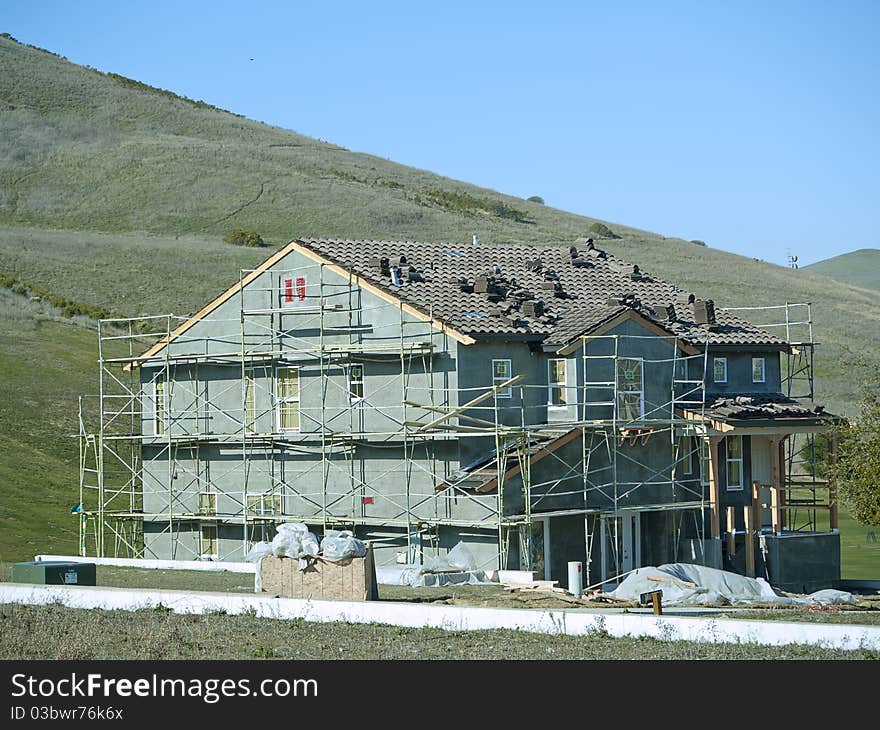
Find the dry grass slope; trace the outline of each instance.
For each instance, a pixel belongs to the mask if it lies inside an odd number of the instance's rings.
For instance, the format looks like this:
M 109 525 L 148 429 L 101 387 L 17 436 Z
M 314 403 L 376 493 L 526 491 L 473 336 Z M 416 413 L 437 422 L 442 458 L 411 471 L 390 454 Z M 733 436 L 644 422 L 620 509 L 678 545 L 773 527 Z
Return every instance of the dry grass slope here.
M 0 272 L 70 300 L 128 315 L 193 312 L 237 277 L 239 268 L 254 266 L 267 252 L 227 246 L 219 239 L 232 226 L 256 229 L 273 245 L 301 236 L 469 241 L 475 231 L 484 243 L 568 243 L 598 221 L 400 165 L 243 118 L 121 77 L 103 74 L 0 36 Z M 96 391 L 95 334 L 61 320 L 50 308 L 0 292 L 0 478 L 0 559 L 54 549 L 73 550 L 73 523 L 66 511 L 76 500 L 76 396 Z M 782 301 L 812 301 L 821 348 L 817 359 L 818 397 L 839 412 L 850 412 L 859 381 L 867 365 L 880 365 L 880 318 L 875 293 L 802 270 L 795 271 L 612 223 L 615 238 L 598 242 L 655 274 L 727 306 L 776 304 Z

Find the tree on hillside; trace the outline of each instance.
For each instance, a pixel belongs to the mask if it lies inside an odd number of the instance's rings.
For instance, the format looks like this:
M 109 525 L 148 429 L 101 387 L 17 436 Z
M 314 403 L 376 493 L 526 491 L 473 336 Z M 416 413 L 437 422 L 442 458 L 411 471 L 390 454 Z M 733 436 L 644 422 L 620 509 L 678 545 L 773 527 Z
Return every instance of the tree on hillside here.
M 241 246 L 260 247 L 265 245 L 264 241 L 260 235 L 255 231 L 241 228 L 234 228 L 227 231 L 223 240 L 227 243 Z
M 860 415 L 854 420 L 837 429 L 837 463 L 829 468 L 829 474 L 836 482 L 840 501 L 858 522 L 869 525 L 880 525 L 880 369 L 874 373 L 871 383 L 864 387 Z

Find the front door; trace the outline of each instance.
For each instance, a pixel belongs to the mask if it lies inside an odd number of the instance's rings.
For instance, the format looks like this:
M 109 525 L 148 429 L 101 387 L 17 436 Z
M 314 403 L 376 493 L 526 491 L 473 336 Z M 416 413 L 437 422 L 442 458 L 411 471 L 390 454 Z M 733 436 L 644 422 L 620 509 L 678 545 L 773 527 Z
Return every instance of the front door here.
M 602 581 L 627 573 L 641 565 L 640 518 L 640 512 L 624 511 L 616 516 L 612 515 L 602 515 L 600 524 L 602 553 Z
M 549 531 L 549 518 L 533 518 L 531 524 L 527 526 L 529 541 L 529 561 L 521 560 L 521 570 L 531 570 L 537 580 L 550 580 Z

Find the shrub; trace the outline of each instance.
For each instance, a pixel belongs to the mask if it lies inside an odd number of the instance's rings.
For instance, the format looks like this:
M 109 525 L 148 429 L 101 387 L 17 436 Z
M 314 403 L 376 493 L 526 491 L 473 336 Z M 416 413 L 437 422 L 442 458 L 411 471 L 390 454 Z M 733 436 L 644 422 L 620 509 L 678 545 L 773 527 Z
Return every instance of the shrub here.
M 590 233 L 594 236 L 600 238 L 617 239 L 621 237 L 615 233 L 606 225 L 600 222 L 594 222 L 589 228 Z
M 707 247 L 707 243 L 701 240 L 691 240 L 690 242 L 693 244 L 704 247 Z
M 542 206 L 545 202 L 544 199 L 540 196 L 535 195 L 527 198 L 527 201 L 535 203 L 542 204 Z
M 260 235 L 254 231 L 241 228 L 229 229 L 225 235 L 223 240 L 227 243 L 240 246 L 256 247 L 260 247 L 266 244 Z

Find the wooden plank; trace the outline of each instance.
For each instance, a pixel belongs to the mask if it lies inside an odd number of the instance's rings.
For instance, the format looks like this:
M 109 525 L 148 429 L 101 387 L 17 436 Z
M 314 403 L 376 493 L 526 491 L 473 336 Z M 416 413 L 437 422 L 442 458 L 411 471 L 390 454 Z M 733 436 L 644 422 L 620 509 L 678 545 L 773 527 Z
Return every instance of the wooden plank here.
M 491 388 L 486 392 L 468 402 L 421 426 L 418 430 L 423 431 L 435 426 L 465 410 L 493 397 L 499 391 L 504 390 L 518 383 L 524 379 L 524 375 L 518 375 Z
M 530 465 L 533 466 L 540 461 L 572 441 L 581 434 L 581 430 L 576 428 L 557 438 L 545 445 L 540 450 L 528 456 Z M 474 490 L 479 493 L 486 493 L 497 487 L 497 475 Z M 521 467 L 518 461 L 512 467 L 505 472 L 504 477 L 505 481 L 521 472 Z
M 720 524 L 720 489 L 719 454 L 718 447 L 722 437 L 714 436 L 708 437 L 709 445 L 710 469 L 709 496 L 711 535 L 713 539 L 720 539 L 721 535 Z
M 654 576 L 646 576 L 648 580 L 658 582 L 668 582 L 688 588 L 695 588 L 696 584 L 692 582 L 679 579 L 672 576 L 663 576 L 658 575 Z

